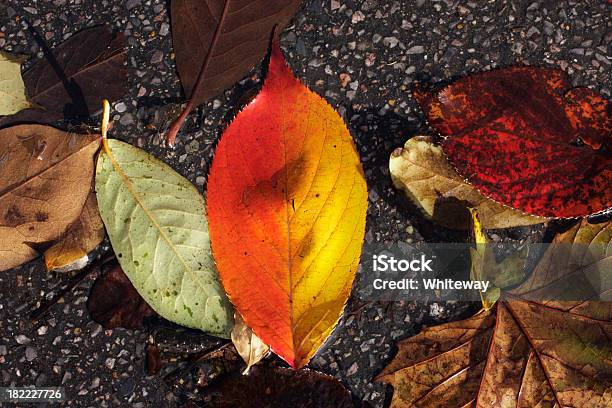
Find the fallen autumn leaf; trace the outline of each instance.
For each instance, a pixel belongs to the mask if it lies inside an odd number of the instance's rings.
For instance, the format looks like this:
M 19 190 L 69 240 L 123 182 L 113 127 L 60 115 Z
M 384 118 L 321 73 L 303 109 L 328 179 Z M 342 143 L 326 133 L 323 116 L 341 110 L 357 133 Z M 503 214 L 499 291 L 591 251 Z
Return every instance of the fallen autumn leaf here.
M 235 324 L 231 333 L 231 339 L 237 351 L 247 365 L 242 374 L 248 374 L 251 367 L 261 361 L 270 351 L 270 347 L 261 341 L 246 324 L 239 314 L 234 314 L 234 318 Z
M 354 407 L 350 393 L 346 389 L 339 381 L 329 376 L 309 370 L 294 371 L 278 367 L 268 367 L 254 366 L 249 375 L 243 375 L 235 372 L 221 377 L 203 391 L 204 397 L 208 405 L 220 408 L 284 407 L 350 408 Z
M 192 109 L 236 83 L 261 61 L 268 48 L 273 30 L 278 34 L 289 21 L 299 6 L 301 0 L 171 0 L 172 29 L 177 68 L 185 95 L 189 98 L 189 102 L 179 118 L 174 122 L 167 135 L 167 144 L 172 146 L 185 119 Z
M 591 91 L 585 91 L 580 88 L 571 89 L 571 82 L 561 70 L 533 67 L 511 67 L 471 75 L 433 92 L 416 91 L 415 95 L 432 126 L 443 136 L 442 147 L 455 169 L 486 196 L 511 207 L 534 215 L 559 218 L 579 217 L 599 212 L 612 206 L 612 190 L 609 186 L 612 175 L 612 157 L 608 152 L 612 129 L 609 101 Z
M 125 40 L 122 34 L 113 35 L 112 30 L 106 26 L 98 26 L 78 32 L 52 50 L 47 51 L 44 59 L 38 61 L 22 75 L 30 101 L 35 104 L 36 108 L 23 110 L 17 114 L 0 119 L 0 126 L 4 127 L 18 123 L 34 123 L 45 124 L 61 119 L 67 120 L 84 119 L 98 112 L 102 98 L 117 100 L 126 93 L 128 69 L 126 65 L 127 51 Z
M 94 170 L 94 156 L 100 146 L 99 135 L 80 135 L 61 131 L 48 126 L 36 125 L 21 125 L 0 130 L 0 171 L 3 176 L 0 180 L 0 247 L 3 254 L 0 258 L 0 270 L 6 270 L 31 260 L 39 255 L 35 247 L 56 241 L 79 217 L 89 193 Z
M 108 268 L 102 275 L 97 278 L 92 287 L 88 298 L 86 304 L 87 309 L 92 319 L 101 325 L 106 329 L 113 329 L 119 327 L 129 329 L 137 329 L 142 328 L 145 319 L 156 315 L 155 311 L 143 300 L 121 268 L 120 264 L 116 263 Z
M 272 50 L 268 75 L 261 92 L 236 118 L 224 132 L 215 153 L 208 183 L 208 206 L 212 247 L 223 284 L 233 304 L 258 337 L 293 367 L 298 368 L 306 364 L 329 335 L 341 316 L 358 267 L 364 234 L 367 205 L 367 188 L 357 151 L 342 118 L 319 96 L 300 83 L 286 64 L 280 48 L 277 44 Z
M 104 226 L 99 214 L 95 193 L 92 191 L 89 195 L 85 204 L 78 218 L 68 229 L 60 240 L 44 252 L 45 264 L 48 271 L 52 270 L 66 272 L 85 266 L 78 262 L 83 259 L 87 262 L 87 255 L 97 247 L 101 243 L 105 236 Z
M 104 139 L 104 148 L 98 157 L 95 182 L 99 209 L 112 245 L 123 270 L 130 279 L 138 292 L 152 308 L 164 318 L 188 327 L 197 328 L 214 335 L 228 337 L 233 324 L 233 311 L 219 282 L 211 253 L 204 198 L 191 183 L 166 164 L 144 151 L 121 141 Z M 108 101 L 102 130 L 105 136 L 108 120 Z
M 477 208 L 484 229 L 506 228 L 547 222 L 546 218 L 528 215 L 486 198 L 473 186 L 463 180 L 447 161 L 441 149 L 426 138 L 417 136 L 408 140 L 403 148 L 395 150 L 391 155 L 389 162 L 389 167 L 392 180 L 396 188 L 403 190 L 406 194 L 423 212 L 426 217 L 443 226 L 451 228 L 466 229 L 470 225 L 469 214 L 466 208 Z
M 392 384 L 394 388 L 392 407 L 477 407 L 508 406 L 525 407 L 544 406 L 598 408 L 612 405 L 612 348 L 609 340 L 612 335 L 612 302 L 593 301 L 593 296 L 602 295 L 610 291 L 610 287 L 600 287 L 599 293 L 587 294 L 584 299 L 572 301 L 554 301 L 573 289 L 571 282 L 580 275 L 588 276 L 596 267 L 603 279 L 609 270 L 611 234 L 610 224 L 592 225 L 584 221 L 554 239 L 557 244 L 584 246 L 597 245 L 602 249 L 594 251 L 594 257 L 585 262 L 583 250 L 573 251 L 564 250 L 565 273 L 560 275 L 570 280 L 570 285 L 559 285 L 558 275 L 550 276 L 550 262 L 560 255 L 553 245 L 547 252 L 530 278 L 489 311 L 482 311 L 472 318 L 425 329 L 418 335 L 400 342 L 398 354 L 376 379 Z M 552 300 L 546 301 L 541 297 L 525 300 L 519 297 L 545 287 Z
M 27 98 L 25 91 L 25 86 L 21 74 L 21 61 L 3 52 L 0 52 L 0 116 L 13 114 L 30 107 L 31 105 Z

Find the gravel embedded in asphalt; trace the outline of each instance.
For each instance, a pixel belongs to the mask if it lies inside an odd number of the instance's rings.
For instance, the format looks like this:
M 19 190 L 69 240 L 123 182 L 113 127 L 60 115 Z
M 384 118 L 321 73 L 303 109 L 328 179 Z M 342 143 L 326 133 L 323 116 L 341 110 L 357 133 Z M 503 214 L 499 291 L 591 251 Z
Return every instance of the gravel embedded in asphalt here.
M 369 188 L 369 205 L 366 236 L 368 244 L 429 241 L 452 242 L 464 239 L 464 234 L 441 229 L 428 222 L 389 182 L 388 159 L 391 152 L 416 133 L 431 133 L 409 92 L 414 81 L 435 82 L 497 67 L 519 64 L 558 67 L 568 73 L 576 85 L 590 86 L 609 98 L 612 72 L 609 48 L 612 38 L 609 2 L 599 0 L 581 1 L 375 1 L 307 1 L 281 37 L 288 63 L 305 84 L 325 98 L 343 116 L 359 148 Z M 159 376 L 147 376 L 144 366 L 145 346 L 150 337 L 178 355 L 208 350 L 222 342 L 194 331 L 183 332 L 173 326 L 140 331 L 106 330 L 90 319 L 84 306 L 92 280 L 87 278 L 36 323 L 29 322 L 28 313 L 64 276 L 47 275 L 40 259 L 0 275 L 0 377 L 2 386 L 13 385 L 65 386 L 72 401 L 66 406 L 156 406 L 175 406 L 194 396 L 192 391 Z M 25 26 L 27 21 L 53 47 L 81 29 L 105 22 L 125 34 L 129 46 L 130 86 L 125 98 L 114 102 L 112 136 L 150 151 L 182 173 L 204 193 L 214 146 L 226 124 L 237 112 L 242 96 L 261 82 L 258 66 L 238 84 L 191 113 L 173 151 L 163 148 L 160 144 L 171 119 L 183 100 L 173 58 L 170 21 L 166 0 L 129 0 L 0 0 L 0 50 L 41 59 L 42 53 Z M 371 381 L 394 353 L 396 340 L 416 334 L 422 327 L 469 316 L 479 305 L 446 303 L 416 304 L 412 302 L 368 303 L 354 297 L 348 303 L 346 316 L 309 366 L 340 379 L 365 406 L 382 407 L 391 397 L 391 387 Z M 542 236 L 543 228 L 523 228 L 513 232 L 493 231 L 494 240 L 525 240 Z

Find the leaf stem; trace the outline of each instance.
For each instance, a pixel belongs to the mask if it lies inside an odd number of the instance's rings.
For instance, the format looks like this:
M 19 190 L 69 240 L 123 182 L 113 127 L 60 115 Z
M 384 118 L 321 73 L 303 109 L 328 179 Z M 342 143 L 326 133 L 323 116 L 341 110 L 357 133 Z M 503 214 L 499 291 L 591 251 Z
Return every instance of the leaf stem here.
M 106 153 L 110 156 L 110 152 L 107 141 L 107 135 L 109 126 L 110 110 L 110 105 L 107 99 L 103 99 L 103 113 L 101 127 L 102 141 L 103 147 Z
M 230 0 L 225 0 L 222 13 L 217 23 L 210 46 L 202 64 L 195 84 L 193 88 L 188 102 L 181 114 L 171 125 L 166 136 L 166 145 L 169 147 L 174 147 L 177 135 L 187 117 L 193 108 L 195 101 L 195 97 L 205 76 L 206 70 L 212 57 L 216 44 L 221 33 L 221 30 L 228 13 Z

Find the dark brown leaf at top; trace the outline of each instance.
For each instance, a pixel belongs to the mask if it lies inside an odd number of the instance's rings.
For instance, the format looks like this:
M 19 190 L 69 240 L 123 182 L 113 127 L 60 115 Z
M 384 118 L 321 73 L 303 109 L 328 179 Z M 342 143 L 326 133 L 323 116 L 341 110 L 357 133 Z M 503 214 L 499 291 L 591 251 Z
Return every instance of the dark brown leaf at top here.
M 184 91 L 186 96 L 195 100 L 194 107 L 229 87 L 239 80 L 252 68 L 259 63 L 267 50 L 271 34 L 276 24 L 278 32 L 288 23 L 300 4 L 300 0 L 173 0 L 171 5 L 172 31 L 177 67 Z M 194 89 L 201 67 L 210 51 L 210 60 L 198 88 Z M 216 29 L 220 29 L 217 39 L 213 41 Z
M 254 366 L 248 375 L 241 375 L 238 371 L 220 378 L 204 390 L 204 400 L 207 406 L 212 406 L 220 408 L 290 407 L 295 408 L 354 408 L 350 394 L 340 382 L 329 376 L 308 370 L 293 371 L 287 368 Z
M 173 146 L 178 133 L 188 114 L 194 108 L 238 81 L 261 60 L 267 50 L 272 33 L 278 33 L 285 26 L 300 4 L 300 0 L 173 0 L 171 13 L 174 45 L 177 67 L 184 91 L 189 100 L 179 117 L 174 121 L 166 135 L 166 145 Z
M 117 100 L 123 96 L 127 87 L 127 78 L 128 72 L 126 64 L 127 51 L 123 34 L 114 35 L 111 29 L 105 25 L 82 30 L 52 50 L 42 43 L 44 57 L 23 74 L 26 91 L 30 101 L 39 107 L 25 110 L 15 115 L 5 117 L 0 120 L 0 126 L 18 123 L 49 123 L 60 119 L 71 120 L 86 118 L 100 110 L 102 99 Z
M 155 311 L 142 299 L 118 264 L 114 264 L 108 271 L 97 279 L 92 287 L 87 303 L 87 308 L 93 320 L 97 322 L 107 329 L 122 327 L 128 329 L 135 329 L 143 327 L 144 318 L 156 316 Z

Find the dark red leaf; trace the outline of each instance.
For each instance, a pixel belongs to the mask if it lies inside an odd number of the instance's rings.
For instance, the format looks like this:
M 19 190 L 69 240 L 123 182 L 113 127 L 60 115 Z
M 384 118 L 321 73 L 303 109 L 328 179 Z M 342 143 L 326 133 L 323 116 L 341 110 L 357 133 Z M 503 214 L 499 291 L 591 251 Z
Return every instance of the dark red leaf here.
M 568 91 L 565 96 L 566 102 L 565 109 L 569 120 L 572 125 L 578 132 L 581 139 L 590 146 L 596 149 L 600 149 L 609 139 L 612 132 L 612 116 L 610 112 L 612 105 L 600 95 L 588 88 L 576 88 Z
M 142 328 L 144 319 L 156 315 L 155 311 L 142 299 L 118 264 L 114 264 L 108 271 L 97 279 L 92 287 L 87 303 L 87 308 L 93 320 L 99 323 L 104 327 L 108 329 L 119 327 L 130 329 Z
M 171 0 L 171 18 L 173 39 L 177 68 L 185 94 L 190 99 L 187 106 L 168 132 L 167 143 L 172 146 L 182 124 L 192 108 L 197 106 L 226 89 L 242 78 L 255 66 L 259 63 L 267 50 L 272 32 L 276 28 L 277 34 L 288 23 L 300 4 L 300 0 Z
M 350 408 L 354 406 L 350 394 L 340 382 L 331 377 L 309 370 L 302 370 L 298 371 L 277 367 L 273 368 L 269 367 L 254 366 L 248 375 L 241 375 L 238 371 L 220 378 L 203 391 L 207 406 L 213 406 L 219 408 L 285 407 L 302 408 Z
M 612 205 L 612 193 L 609 184 L 612 176 L 610 146 L 610 107 L 608 102 L 594 92 L 583 88 L 571 89 L 571 84 L 565 74 L 559 70 L 533 67 L 511 67 L 482 73 L 463 78 L 441 89 L 430 92 L 416 91 L 415 95 L 432 126 L 445 137 L 442 146 L 455 168 L 484 194 L 502 203 L 532 214 L 548 217 L 578 217 L 602 211 Z
M 126 92 L 128 71 L 125 65 L 127 53 L 123 34 L 114 35 L 108 26 L 98 26 L 77 33 L 51 51 L 41 60 L 35 63 L 32 68 L 22 75 L 30 101 L 39 106 L 41 109 L 26 109 L 15 115 L 4 117 L 0 122 L 0 126 L 6 126 L 10 124 L 29 122 L 38 123 L 48 123 L 61 119 L 69 120 L 86 118 L 100 110 L 102 99 L 115 100 L 120 99 Z

